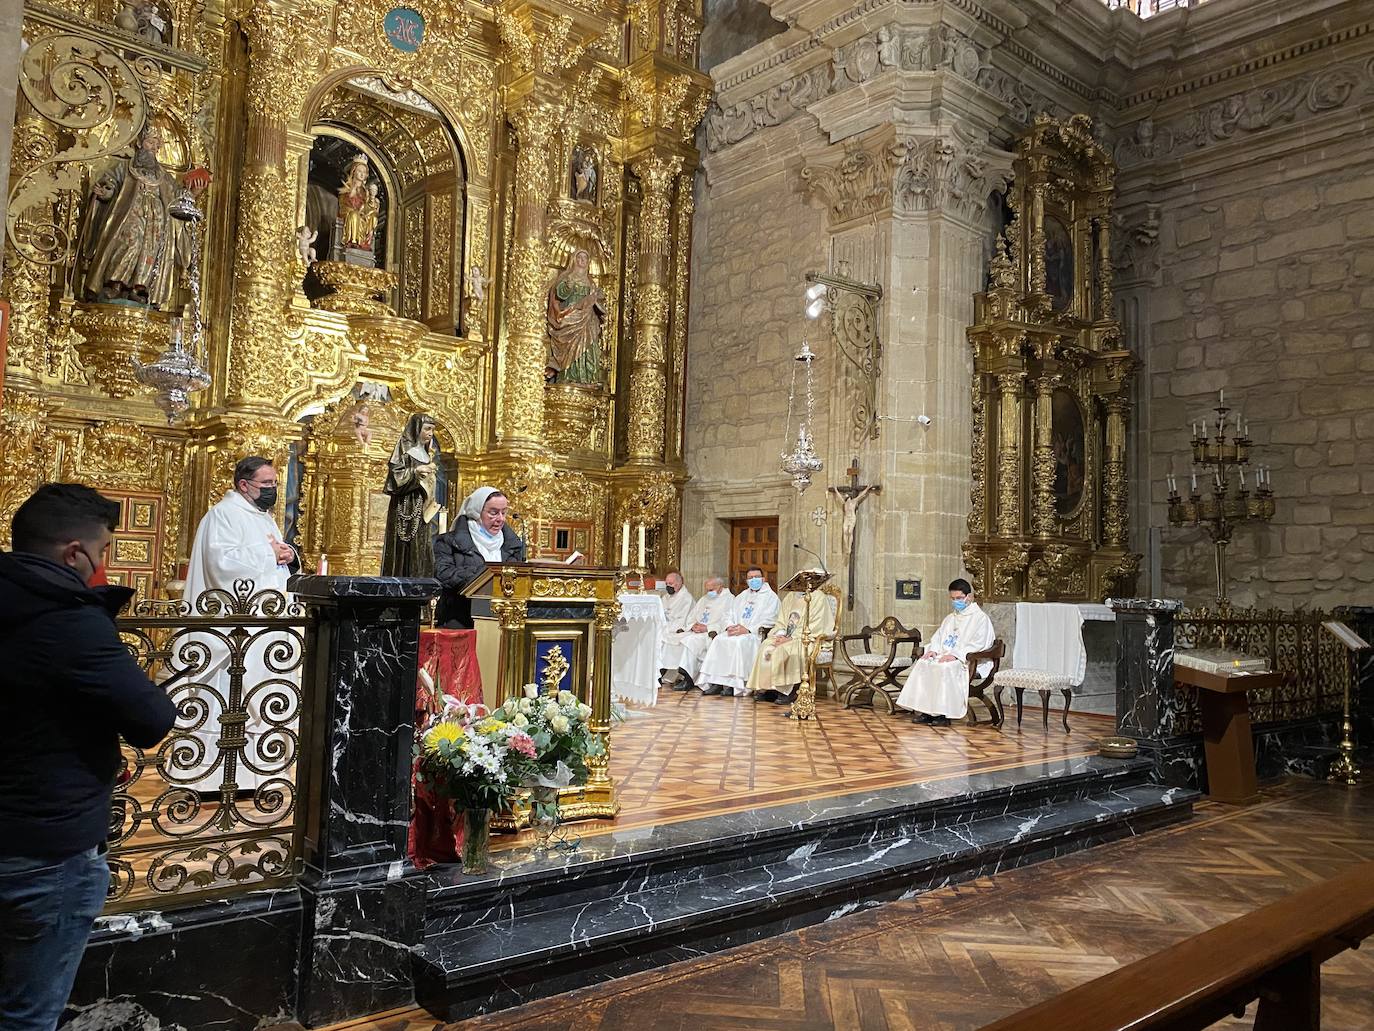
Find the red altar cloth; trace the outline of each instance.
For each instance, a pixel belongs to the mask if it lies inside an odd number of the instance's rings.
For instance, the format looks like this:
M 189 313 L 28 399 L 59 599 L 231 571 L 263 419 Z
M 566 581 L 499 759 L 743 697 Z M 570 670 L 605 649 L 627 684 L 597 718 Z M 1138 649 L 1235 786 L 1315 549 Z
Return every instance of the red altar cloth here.
M 437 688 L 445 695 L 467 703 L 480 703 L 483 697 L 481 674 L 477 659 L 475 630 L 422 630 L 419 651 L 419 668 L 429 674 Z M 427 789 L 416 787 L 413 792 L 413 808 L 408 840 L 408 854 L 416 869 L 423 869 L 436 863 L 455 863 L 459 861 L 463 836 L 462 821 L 456 818 L 451 801 L 432 796 Z M 432 704 L 422 679 L 417 686 L 415 719 L 417 734 L 431 712 Z

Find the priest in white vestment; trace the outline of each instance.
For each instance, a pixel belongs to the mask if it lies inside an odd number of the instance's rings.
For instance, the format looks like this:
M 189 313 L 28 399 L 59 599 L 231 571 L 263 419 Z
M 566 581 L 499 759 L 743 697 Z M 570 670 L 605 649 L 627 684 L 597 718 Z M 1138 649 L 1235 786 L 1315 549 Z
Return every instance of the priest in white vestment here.
M 252 581 L 251 595 L 268 589 L 284 594 L 292 568 L 299 566 L 295 551 L 281 540 L 283 535 L 271 513 L 278 496 L 277 472 L 269 460 L 254 455 L 238 462 L 234 472 L 234 488 L 203 517 L 194 536 L 183 595 L 193 614 L 201 613 L 196 601 L 207 591 L 221 590 L 233 598 L 235 581 Z M 301 645 L 300 635 L 287 632 L 269 633 L 249 627 L 250 637 L 243 656 L 242 706 L 246 711 L 243 749 L 226 749 L 238 759 L 232 779 L 240 795 L 249 795 L 263 782 L 284 778 L 295 753 L 293 738 L 298 728 Z M 182 640 L 203 644 L 209 650 L 206 668 L 191 675 L 194 686 L 185 695 L 187 702 L 204 704 L 209 714 L 195 735 L 206 749 L 189 771 L 171 770 L 173 782 L 195 789 L 208 799 L 218 799 L 226 771 L 217 741 L 225 734 L 219 722 L 230 691 L 230 647 L 216 634 L 192 633 Z
M 695 600 L 678 571 L 672 571 L 665 576 L 665 592 L 667 596 L 664 602 L 665 624 L 661 634 L 663 646 L 661 655 L 662 667 L 659 671 L 660 681 L 666 681 L 676 674 L 679 653 L 678 636 L 690 626 L 695 605 Z
M 728 693 L 742 696 L 760 643 L 758 632 L 761 628 L 774 626 L 781 601 L 766 580 L 760 568 L 752 567 L 746 571 L 748 588 L 734 597 L 731 615 L 724 631 L 713 639 L 702 661 L 699 679 L 704 695 Z
M 677 678 L 673 686 L 675 690 L 684 691 L 692 687 L 699 672 L 702 660 L 711 642 L 711 633 L 724 632 L 730 614 L 733 597 L 723 577 L 713 576 L 704 580 L 704 594 L 697 602 L 685 630 L 665 647 L 664 663 L 670 670 L 677 669 Z
M 773 701 L 783 704 L 791 704 L 801 681 L 804 666 L 802 621 L 808 616 L 804 592 L 788 592 L 782 599 L 773 630 L 758 651 L 746 688 L 756 701 Z M 835 618 L 834 599 L 818 590 L 812 594 L 807 625 L 807 634 L 815 647 L 820 636 L 833 633 Z
M 949 595 L 954 611 L 944 619 L 922 658 L 913 665 L 896 703 L 898 707 L 914 711 L 919 722 L 940 726 L 948 725 L 950 719 L 962 718 L 967 712 L 969 677 L 966 656 L 991 648 L 996 636 L 990 619 L 972 598 L 972 588 L 967 580 L 957 579 L 949 585 Z M 978 668 L 979 675 L 984 677 L 991 668 L 991 662 L 982 662 Z

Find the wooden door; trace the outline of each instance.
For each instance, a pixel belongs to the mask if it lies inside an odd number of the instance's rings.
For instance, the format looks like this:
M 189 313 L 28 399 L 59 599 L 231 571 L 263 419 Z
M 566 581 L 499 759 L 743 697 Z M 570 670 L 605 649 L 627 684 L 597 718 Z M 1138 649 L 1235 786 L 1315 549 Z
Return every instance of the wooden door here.
M 749 567 L 756 566 L 762 568 L 769 583 L 776 589 L 777 585 L 779 528 L 777 517 L 731 520 L 731 541 L 729 578 L 731 591 L 737 594 L 746 589 L 746 573 Z

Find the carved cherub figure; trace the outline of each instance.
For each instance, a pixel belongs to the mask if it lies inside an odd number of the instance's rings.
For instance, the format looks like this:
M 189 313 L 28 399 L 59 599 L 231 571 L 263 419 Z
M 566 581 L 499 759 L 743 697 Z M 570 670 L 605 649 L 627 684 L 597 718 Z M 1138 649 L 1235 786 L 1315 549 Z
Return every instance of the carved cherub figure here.
M 314 263 L 317 259 L 317 254 L 313 245 L 317 239 L 318 231 L 302 224 L 296 231 L 296 246 L 301 262 L 308 266 Z

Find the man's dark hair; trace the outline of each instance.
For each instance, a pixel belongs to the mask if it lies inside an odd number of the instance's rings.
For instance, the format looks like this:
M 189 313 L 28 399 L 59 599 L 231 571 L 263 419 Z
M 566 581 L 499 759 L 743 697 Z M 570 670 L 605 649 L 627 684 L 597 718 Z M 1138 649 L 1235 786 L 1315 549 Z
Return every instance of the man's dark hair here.
M 252 482 L 260 468 L 273 465 L 272 461 L 264 457 L 255 455 L 243 458 L 235 465 L 233 485 L 236 490 L 239 483 L 245 480 Z
M 764 571 L 761 566 L 753 565 L 746 568 L 746 578 L 749 573 L 758 572 L 762 576 L 764 575 Z
M 959 578 L 953 581 L 949 584 L 948 591 L 952 592 L 957 591 L 961 592 L 967 596 L 973 593 L 972 585 L 965 579 Z
M 55 545 L 92 538 L 102 528 L 113 531 L 118 524 L 120 516 L 120 505 L 87 486 L 75 483 L 50 483 L 40 487 L 15 512 L 11 525 L 13 551 L 43 554 Z

